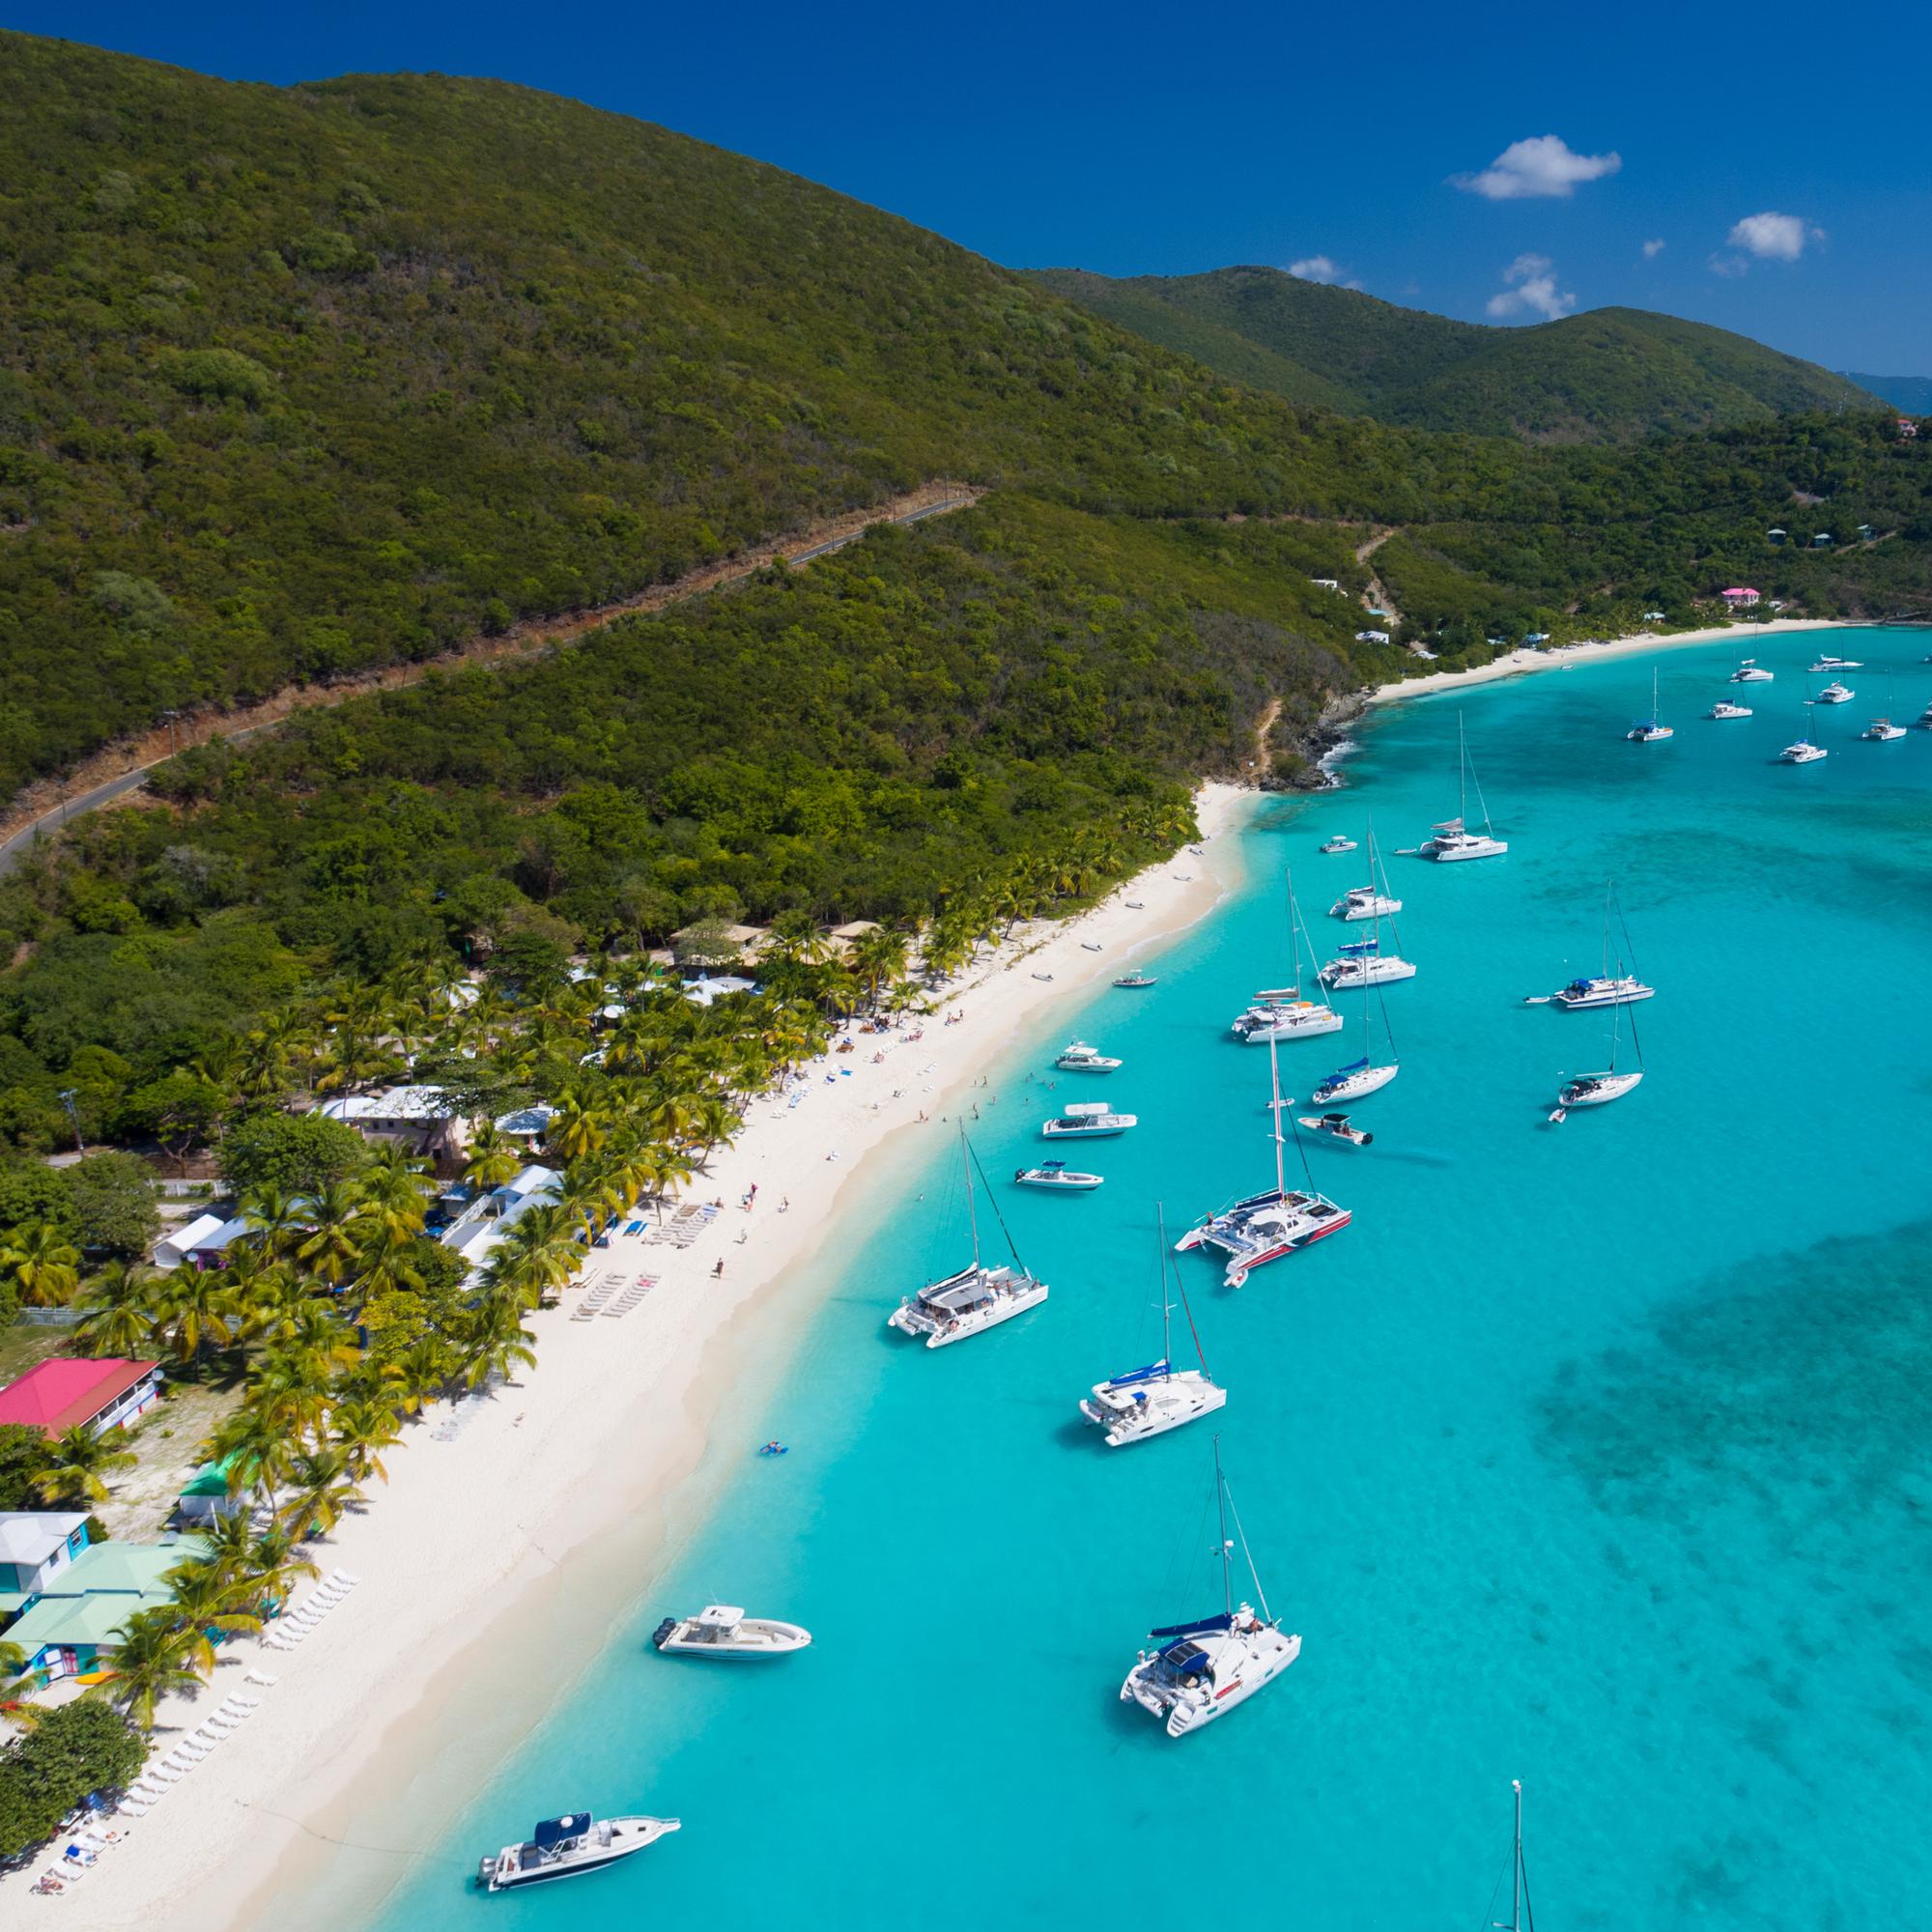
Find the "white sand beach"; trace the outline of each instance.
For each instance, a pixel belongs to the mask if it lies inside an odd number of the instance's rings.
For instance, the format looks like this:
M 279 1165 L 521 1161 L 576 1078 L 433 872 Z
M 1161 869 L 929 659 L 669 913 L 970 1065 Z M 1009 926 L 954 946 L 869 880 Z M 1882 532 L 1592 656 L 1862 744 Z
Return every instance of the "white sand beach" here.
M 1733 637 L 1740 642 L 1740 656 L 1754 655 L 1754 642 L 1767 637 L 1788 633 L 1860 627 L 1857 620 L 1824 619 L 1776 619 L 1760 624 L 1740 623 L 1671 634 L 1640 634 L 1547 652 L 1522 647 L 1482 666 L 1459 670 L 1444 670 L 1381 685 L 1370 693 L 1370 703 L 1382 703 L 1529 673 L 1561 669 L 1577 664 L 1711 642 Z
M 162 1712 L 161 1749 L 237 1690 L 260 1697 L 260 1708 L 139 1820 L 63 1896 L 27 1906 L 26 1889 L 50 1857 L 0 1883 L 0 1910 L 81 1927 L 362 1925 L 415 1848 L 433 1842 L 493 1767 L 567 1688 L 673 1537 L 742 1460 L 736 1436 L 705 1463 L 720 1420 L 741 1420 L 745 1390 L 777 1376 L 822 1292 L 806 1266 L 860 1196 L 931 1154 L 939 1115 L 1050 1007 L 1084 997 L 1209 911 L 1239 882 L 1244 790 L 1213 784 L 1198 797 L 1203 844 L 1150 869 L 1077 920 L 1034 924 L 963 975 L 934 1014 L 809 1066 L 800 1099 L 755 1101 L 746 1130 L 691 1192 L 726 1205 L 690 1249 L 619 1236 L 594 1255 L 583 1279 L 660 1277 L 630 1313 L 575 1319 L 583 1287 L 533 1318 L 541 1365 L 488 1398 L 436 1410 L 387 1458 L 390 1481 L 316 1553 L 360 1581 L 290 1653 L 245 1638 L 230 1645 L 207 1693 Z M 265 1688 L 242 1683 L 251 1667 L 275 1678 Z M 880 1321 L 896 1295 L 880 1287 Z

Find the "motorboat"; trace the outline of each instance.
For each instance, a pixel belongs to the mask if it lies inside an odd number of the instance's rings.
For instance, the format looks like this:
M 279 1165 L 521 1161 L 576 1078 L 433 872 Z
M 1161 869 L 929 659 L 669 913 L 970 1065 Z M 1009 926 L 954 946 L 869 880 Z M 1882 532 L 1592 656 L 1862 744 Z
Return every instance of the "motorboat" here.
M 961 1143 L 972 1255 L 969 1264 L 949 1277 L 930 1283 L 903 1300 L 887 1319 L 887 1325 L 936 1350 L 995 1327 L 1047 1299 L 1049 1288 L 1023 1265 L 1001 1218 L 1012 1257 L 1011 1264 L 987 1265 L 982 1263 L 974 1182 L 976 1161 L 962 1130 Z
M 1653 700 L 1650 717 L 1634 722 L 1626 734 L 1627 741 L 1644 743 L 1660 742 L 1674 737 L 1674 728 L 1659 722 L 1658 690 L 1658 672 L 1653 668 Z
M 1228 1393 L 1210 1377 L 1178 1274 L 1175 1283 L 1201 1365 L 1195 1369 L 1178 1369 L 1173 1365 L 1172 1316 L 1175 1304 L 1168 1293 L 1168 1258 L 1163 1215 L 1159 1221 L 1158 1260 L 1162 1293 L 1163 1344 L 1160 1359 L 1094 1385 L 1078 1406 L 1087 1420 L 1101 1430 L 1108 1447 L 1125 1446 L 1159 1435 L 1223 1407 Z
M 1151 987 L 1157 982 L 1157 978 L 1137 970 L 1116 978 L 1111 981 L 1114 987 L 1122 989 L 1142 989 Z
M 1654 997 L 1656 989 L 1640 980 L 1636 976 L 1622 974 L 1577 978 L 1548 997 L 1548 1003 L 1557 1005 L 1567 1010 L 1583 1010 L 1635 1003 Z
M 652 1645 L 663 1654 L 730 1661 L 763 1661 L 792 1654 L 811 1645 L 811 1634 L 794 1623 L 749 1617 L 741 1607 L 715 1605 L 689 1618 L 667 1617 L 652 1634 Z
M 1730 682 L 1739 684 L 1775 681 L 1775 672 L 1759 666 L 1754 659 L 1745 659 L 1731 675 Z
M 1751 707 L 1740 705 L 1727 700 L 1719 699 L 1712 707 L 1707 717 L 1714 720 L 1723 720 L 1752 717 L 1754 713 Z
M 1297 989 L 1264 989 L 1255 995 L 1254 1003 L 1231 1024 L 1235 1036 L 1250 1044 L 1311 1037 L 1340 1030 L 1345 1020 L 1324 1004 L 1300 998 Z
M 1905 727 L 1894 724 L 1888 718 L 1877 718 L 1872 721 L 1861 735 L 1865 741 L 1884 742 L 1904 738 L 1907 734 Z
M 1223 1568 L 1224 1610 L 1148 1633 L 1154 1649 L 1143 1648 L 1122 1686 L 1121 1700 L 1133 1702 L 1162 1721 L 1170 1739 L 1201 1729 L 1241 1704 L 1292 1665 L 1300 1653 L 1300 1636 L 1285 1634 L 1269 1611 L 1236 1511 L 1234 1525 L 1261 1610 L 1243 1601 L 1236 1606 L 1232 1588 L 1234 1540 L 1227 1535 L 1232 1499 L 1221 1468 L 1217 1437 L 1215 1448 L 1215 1490 L 1221 1531 L 1219 1554 Z
M 1415 977 L 1416 967 L 1397 954 L 1381 952 L 1378 939 L 1339 948 L 1337 957 L 1324 964 L 1320 972 L 1321 980 L 1332 990 L 1364 987 L 1394 982 Z
M 1854 690 L 1834 680 L 1824 687 L 1816 694 L 1812 701 L 1816 703 L 1836 705 L 1851 701 L 1856 694 Z
M 1357 850 L 1356 841 L 1338 835 L 1324 841 L 1319 849 L 1322 854 L 1344 854 Z
M 1276 1188 L 1237 1200 L 1223 1209 L 1201 1218 L 1176 1244 L 1177 1253 L 1208 1248 L 1225 1258 L 1225 1284 L 1238 1290 L 1254 1268 L 1303 1249 L 1350 1225 L 1351 1213 L 1313 1188 L 1312 1179 L 1306 1190 L 1291 1190 L 1286 1186 L 1282 1111 L 1277 1054 L 1270 1046 L 1271 1101 L 1269 1107 L 1270 1134 L 1275 1146 Z
M 1863 661 L 1857 661 L 1827 654 L 1820 657 L 1807 668 L 1810 673 L 1823 674 L 1862 668 Z
M 1785 748 L 1779 753 L 1777 761 L 1792 764 L 1800 764 L 1821 760 L 1828 756 L 1827 750 L 1802 738 Z
M 1057 1057 L 1054 1064 L 1057 1068 L 1065 1071 L 1106 1073 L 1118 1070 L 1123 1063 L 1119 1059 L 1103 1055 L 1098 1049 L 1075 1038 Z
M 1033 1167 L 1021 1167 L 1014 1172 L 1015 1184 L 1052 1191 L 1090 1191 L 1103 1185 L 1104 1178 L 1099 1175 L 1069 1170 L 1062 1161 L 1051 1160 Z
M 586 1810 L 538 1822 L 528 1841 L 506 1845 L 497 1854 L 480 1860 L 476 1882 L 488 1891 L 497 1892 L 603 1869 L 632 1856 L 681 1828 L 680 1819 L 635 1815 L 597 1820 Z
M 1330 916 L 1348 922 L 1377 919 L 1390 916 L 1403 910 L 1403 901 L 1378 892 L 1371 885 L 1352 889 L 1329 908 Z
M 1493 836 L 1478 781 L 1476 787 L 1478 806 L 1483 815 L 1480 834 L 1468 828 L 1467 795 L 1472 776 L 1462 717 L 1459 713 L 1460 803 L 1458 816 L 1432 827 L 1432 836 L 1417 848 L 1420 855 L 1440 864 L 1506 854 L 1508 843 Z
M 1060 1117 L 1050 1118 L 1042 1123 L 1041 1134 L 1048 1138 L 1087 1137 L 1094 1138 L 1118 1136 L 1138 1124 L 1137 1116 L 1111 1111 L 1102 1101 L 1067 1104 Z
M 1354 1127 L 1346 1114 L 1331 1112 L 1319 1116 L 1296 1117 L 1298 1125 L 1312 1133 L 1328 1137 L 1352 1146 L 1365 1147 L 1371 1144 L 1374 1137 L 1372 1132 Z

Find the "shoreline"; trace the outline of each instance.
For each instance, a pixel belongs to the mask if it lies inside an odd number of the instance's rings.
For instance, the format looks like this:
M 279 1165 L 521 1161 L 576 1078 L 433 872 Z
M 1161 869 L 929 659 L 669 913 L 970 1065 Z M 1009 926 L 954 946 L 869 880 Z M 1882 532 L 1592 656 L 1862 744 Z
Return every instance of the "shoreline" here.
M 1725 624 L 1682 633 L 1642 633 L 1546 653 L 1521 647 L 1482 666 L 1434 672 L 1375 687 L 1365 694 L 1365 703 L 1372 706 L 1517 676 L 1674 648 L 1719 641 L 1728 637 L 1760 637 L 1825 630 L 1876 628 L 1872 620 L 1843 619 L 1776 619 L 1760 624 Z
M 722 1426 L 778 1385 L 834 1276 L 813 1264 L 848 1220 L 932 1152 L 933 1140 L 902 1130 L 939 1113 L 1025 1034 L 1213 911 L 1240 885 L 1242 804 L 1263 795 L 1222 782 L 1196 793 L 1200 843 L 1149 867 L 1072 919 L 1029 923 L 961 973 L 916 1041 L 905 1033 L 853 1035 L 854 1052 L 809 1064 L 794 1099 L 764 1094 L 693 1194 L 731 1203 L 689 1251 L 618 1236 L 582 1275 L 659 1276 L 651 1294 L 624 1318 L 573 1319 L 582 1285 L 555 1310 L 533 1314 L 539 1367 L 480 1401 L 434 1405 L 390 1460 L 390 1479 L 315 1552 L 323 1572 L 345 1566 L 361 1584 L 293 1654 L 239 1638 L 201 1695 L 161 1707 L 156 1750 L 200 1720 L 251 1667 L 274 1674 L 253 1720 L 140 1820 L 60 1902 L 71 1925 L 108 1928 L 175 1921 L 241 1928 L 367 1923 L 406 1870 L 477 1795 L 477 1764 L 496 1765 L 559 1704 L 744 1460 L 744 1446 Z M 0 1882 L 0 1898 L 25 1890 L 47 1858 Z M 755 1182 L 755 1209 L 735 1206 Z

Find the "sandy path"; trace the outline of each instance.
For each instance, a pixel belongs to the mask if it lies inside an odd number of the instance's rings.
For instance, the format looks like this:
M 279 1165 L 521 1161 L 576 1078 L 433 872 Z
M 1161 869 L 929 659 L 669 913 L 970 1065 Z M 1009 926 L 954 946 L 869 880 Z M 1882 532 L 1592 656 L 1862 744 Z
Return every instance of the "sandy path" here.
M 934 1146 L 917 1123 L 998 1058 L 1049 1006 L 1078 1000 L 1211 909 L 1239 882 L 1242 791 L 1222 784 L 1200 795 L 1203 849 L 1152 867 L 1078 920 L 1030 928 L 968 974 L 918 1038 L 859 1035 L 857 1049 L 806 1068 L 800 1103 L 760 1098 L 738 1144 L 719 1156 L 701 1193 L 731 1204 L 689 1252 L 620 1237 L 585 1272 L 662 1277 L 644 1303 L 623 1318 L 572 1319 L 581 1290 L 539 1316 L 540 1368 L 453 1419 L 440 1409 L 389 1458 L 391 1483 L 320 1552 L 324 1570 L 344 1566 L 362 1581 L 293 1654 L 237 1641 L 199 1708 L 165 1711 L 163 1745 L 259 1667 L 276 1675 L 252 1720 L 185 1776 L 68 1895 L 34 1908 L 71 1927 L 361 1925 L 397 1876 L 406 1848 L 432 1842 L 495 1764 L 572 1683 L 571 1658 L 589 1657 L 664 1550 L 668 1525 L 702 1514 L 706 1483 L 679 1487 L 700 1464 L 711 1430 L 748 1384 L 776 1374 L 815 1307 L 806 1263 L 867 1187 L 885 1186 Z M 0 1916 L 26 1915 L 25 1889 L 47 1859 L 0 1883 Z M 736 1205 L 755 1181 L 755 1210 Z

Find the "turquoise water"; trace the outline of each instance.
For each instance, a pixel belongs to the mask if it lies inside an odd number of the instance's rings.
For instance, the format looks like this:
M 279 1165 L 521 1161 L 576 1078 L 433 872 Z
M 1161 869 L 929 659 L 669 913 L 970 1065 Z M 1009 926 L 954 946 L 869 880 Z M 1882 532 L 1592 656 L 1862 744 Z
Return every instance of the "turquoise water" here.
M 996 1179 L 1036 1153 L 1043 1092 L 1025 1078 L 1073 1031 L 1126 1058 L 1103 1091 L 1144 1125 L 1088 1152 L 1109 1185 L 1071 1200 L 995 1190 L 1026 1258 L 1053 1286 L 1045 1307 L 968 1346 L 927 1354 L 882 1327 L 900 1292 L 960 1258 L 959 1189 L 942 1138 L 914 1194 L 853 1234 L 823 1309 L 707 1523 L 654 1579 L 613 1646 L 389 1902 L 384 1928 L 662 1923 L 737 1927 L 1066 1925 L 1135 1901 L 1170 1925 L 1479 1926 L 1508 1854 L 1509 1778 L 1526 1780 L 1534 1902 L 1545 1928 L 1910 1924 L 1932 1894 L 1932 1289 L 1925 1261 L 1932 1165 L 1932 732 L 1883 746 L 1855 742 L 1885 686 L 1867 668 L 1856 702 L 1815 718 L 1826 762 L 1787 769 L 1769 760 L 1799 730 L 1807 638 L 1766 639 L 1753 721 L 1701 722 L 1736 652 L 1696 647 L 1658 657 L 1670 744 L 1630 746 L 1620 732 L 1649 706 L 1650 660 L 1601 664 L 1391 708 L 1364 729 L 1346 794 L 1261 805 L 1247 832 L 1249 889 L 1163 955 L 1152 993 L 1106 993 L 989 1072 L 977 1146 Z M 1356 1214 L 1350 1230 L 1227 1293 L 1208 1263 L 1182 1259 L 1208 1359 L 1228 1387 L 1223 1451 L 1271 1603 L 1305 1647 L 1287 1677 L 1201 1736 L 1174 1743 L 1115 1693 L 1147 1625 L 1215 1605 L 1204 1522 L 1211 1424 L 1108 1453 L 1074 1414 L 1087 1384 L 1155 1353 L 1154 1205 L 1176 1222 L 1269 1180 L 1264 1055 L 1226 1037 L 1245 995 L 1283 972 L 1281 870 L 1291 864 L 1319 943 L 1340 932 L 1321 913 L 1361 867 L 1314 848 L 1371 812 L 1391 850 L 1453 810 L 1458 709 L 1509 857 L 1447 869 L 1390 856 L 1414 980 L 1387 991 L 1403 1075 L 1357 1108 L 1374 1149 L 1310 1148 L 1315 1177 Z M 1637 1010 L 1648 1080 L 1618 1105 L 1544 1124 L 1557 1073 L 1603 1064 L 1607 1019 L 1519 1004 L 1597 961 L 1605 878 L 1613 875 L 1654 1000 Z M 477 1852 L 576 1804 L 679 1812 L 685 1831 L 623 1870 L 525 1897 L 480 1900 L 462 1882 Z M 646 1647 L 661 1613 L 717 1597 L 801 1619 L 818 1634 L 811 1654 L 758 1673 L 674 1664 Z M 1898 668 L 1896 712 L 1913 719 L 1932 696 L 1920 638 L 1870 633 L 1833 647 Z M 1343 1035 L 1283 1049 L 1284 1087 L 1299 1095 L 1354 1047 Z M 774 1434 L 794 1445 L 778 1463 L 749 1453 Z

